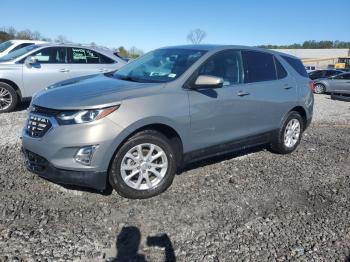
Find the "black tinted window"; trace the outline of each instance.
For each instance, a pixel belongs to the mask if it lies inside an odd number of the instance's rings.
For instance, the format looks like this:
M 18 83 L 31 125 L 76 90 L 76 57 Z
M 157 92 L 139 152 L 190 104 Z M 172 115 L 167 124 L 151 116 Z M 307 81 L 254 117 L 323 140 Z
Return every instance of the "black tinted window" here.
M 224 79 L 224 86 L 241 83 L 242 81 L 242 64 L 241 55 L 240 51 L 230 50 L 232 51 L 225 51 L 215 55 L 207 60 L 201 67 L 199 70 L 199 75 L 209 75 L 219 77 Z
M 33 43 L 24 43 L 22 44 L 21 44 L 17 46 L 8 53 L 10 53 L 22 48 L 30 45 L 33 45 Z
M 333 76 L 338 74 L 341 73 L 341 72 L 333 70 L 328 70 L 330 71 L 325 71 L 325 75 L 323 76 L 328 77 Z
M 346 80 L 350 80 L 350 73 L 345 73 L 347 74 L 342 74 L 338 76 L 334 77 L 335 79 Z
M 314 71 L 310 73 L 309 72 L 309 76 L 311 79 L 315 79 L 323 77 L 323 71 Z
M 283 59 L 288 62 L 288 64 L 292 66 L 295 71 L 300 75 L 306 77 L 308 77 L 308 75 L 305 69 L 305 68 L 300 60 L 298 59 L 286 56 L 282 56 Z
M 100 63 L 103 64 L 110 64 L 115 62 L 117 62 L 112 59 L 108 57 L 101 54 L 100 55 Z
M 72 47 L 74 48 L 70 48 L 70 57 L 71 57 L 70 61 L 71 63 L 86 64 L 99 64 L 100 62 L 100 58 L 99 53 L 96 52 L 88 49 L 82 48 L 78 48 Z
M 277 58 L 273 58 L 275 59 L 275 63 L 276 67 L 277 77 L 278 79 L 282 79 L 286 77 L 287 76 L 287 72 L 282 65 L 278 60 Z
M 273 56 L 270 54 L 262 52 L 250 51 L 242 51 L 242 54 L 244 66 L 244 83 L 258 82 L 265 81 L 276 80 L 276 72 L 274 60 Z
M 38 63 L 50 63 L 48 64 L 55 63 L 66 63 L 67 61 L 67 57 L 66 48 L 62 47 L 48 47 L 50 48 L 45 48 L 38 51 L 31 55 L 33 56 L 37 59 Z

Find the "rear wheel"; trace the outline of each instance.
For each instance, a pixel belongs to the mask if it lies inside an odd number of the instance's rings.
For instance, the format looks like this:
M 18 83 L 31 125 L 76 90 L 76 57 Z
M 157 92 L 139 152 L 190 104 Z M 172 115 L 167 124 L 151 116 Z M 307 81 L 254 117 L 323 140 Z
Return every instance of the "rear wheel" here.
M 303 119 L 299 113 L 291 110 L 286 118 L 282 126 L 279 130 L 277 135 L 271 145 L 272 151 L 282 154 L 287 154 L 292 152 L 296 149 L 300 142 L 304 128 L 304 123 Z
M 325 86 L 322 84 L 318 83 L 315 85 L 315 89 L 314 90 L 316 94 L 324 94 L 326 90 Z
M 109 179 L 112 186 L 119 194 L 125 197 L 135 199 L 148 198 L 159 194 L 166 190 L 171 184 L 175 175 L 176 167 L 175 153 L 168 139 L 162 134 L 156 131 L 150 130 L 146 130 L 136 134 L 128 140 L 124 144 L 117 153 L 111 165 L 109 172 Z
M 4 113 L 13 111 L 13 110 L 16 106 L 18 102 L 18 97 L 16 91 L 9 85 L 5 83 L 0 83 L 0 113 Z

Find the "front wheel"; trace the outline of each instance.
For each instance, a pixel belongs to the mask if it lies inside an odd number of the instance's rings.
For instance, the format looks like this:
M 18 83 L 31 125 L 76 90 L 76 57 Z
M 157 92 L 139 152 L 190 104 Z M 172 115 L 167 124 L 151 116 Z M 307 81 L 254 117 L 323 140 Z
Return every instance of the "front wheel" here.
M 274 152 L 282 154 L 287 154 L 293 152 L 297 147 L 301 141 L 302 133 L 304 129 L 304 123 L 303 119 L 299 113 L 291 110 L 288 114 L 283 123 L 281 128 L 278 131 L 276 136 L 271 144 L 271 148 Z
M 172 183 L 176 170 L 176 162 L 175 153 L 168 139 L 162 134 L 156 131 L 150 130 L 146 130 L 136 134 L 126 141 L 118 151 L 114 158 L 109 171 L 109 179 L 112 186 L 119 194 L 125 197 L 135 199 L 149 198 L 159 194 L 166 190 Z

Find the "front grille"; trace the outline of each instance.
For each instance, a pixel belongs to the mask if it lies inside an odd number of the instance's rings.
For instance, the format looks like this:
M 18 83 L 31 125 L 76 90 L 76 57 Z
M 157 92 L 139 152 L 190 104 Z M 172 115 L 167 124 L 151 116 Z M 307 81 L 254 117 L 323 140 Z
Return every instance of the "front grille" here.
M 27 124 L 27 134 L 31 137 L 38 138 L 43 137 L 48 130 L 52 127 L 52 124 L 49 119 L 39 115 L 36 115 L 30 114 L 29 117 Z
M 38 107 L 40 106 L 33 105 L 31 109 L 32 114 L 33 113 L 36 113 L 41 115 L 50 117 L 51 116 L 57 116 L 61 111 L 59 110 L 42 107 Z
M 25 163 L 28 169 L 36 173 L 41 173 L 45 171 L 47 169 L 48 165 L 48 161 L 44 158 L 28 150 L 22 149 L 23 154 L 25 159 Z

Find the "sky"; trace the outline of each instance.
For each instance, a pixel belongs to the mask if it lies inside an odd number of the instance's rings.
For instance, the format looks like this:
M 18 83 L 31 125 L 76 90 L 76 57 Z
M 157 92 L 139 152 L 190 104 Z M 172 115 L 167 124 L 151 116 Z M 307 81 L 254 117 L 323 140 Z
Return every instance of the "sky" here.
M 171 0 L 133 0 L 125 1 L 113 0 L 33 0 L 29 1 L 21 0 L 0 0 L 0 27 L 12 26 L 19 30 L 29 29 L 33 31 L 38 31 L 44 36 L 54 39 L 59 35 L 63 35 L 70 41 L 87 44 L 92 42 L 109 47 L 125 46 L 127 48 L 134 46 L 145 51 L 149 51 L 158 47 L 182 44 L 188 44 L 187 36 L 190 31 L 197 28 L 204 30 L 207 35 L 202 43 L 215 44 L 255 45 L 266 44 L 284 44 L 301 43 L 306 40 L 335 40 L 350 41 L 349 19 L 350 0 L 327 1 L 323 0 L 232 0 L 217 0 L 213 1 L 205 0 Z

